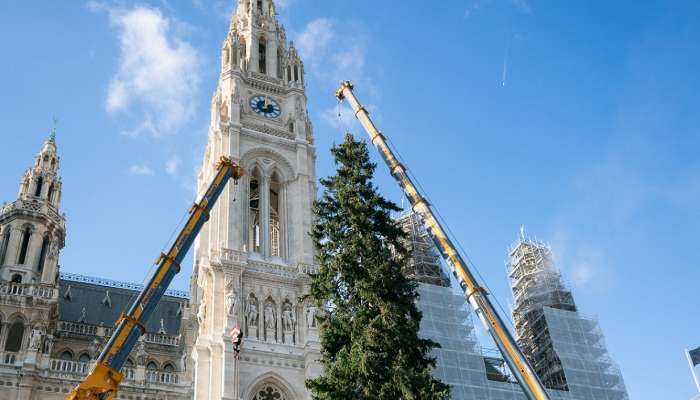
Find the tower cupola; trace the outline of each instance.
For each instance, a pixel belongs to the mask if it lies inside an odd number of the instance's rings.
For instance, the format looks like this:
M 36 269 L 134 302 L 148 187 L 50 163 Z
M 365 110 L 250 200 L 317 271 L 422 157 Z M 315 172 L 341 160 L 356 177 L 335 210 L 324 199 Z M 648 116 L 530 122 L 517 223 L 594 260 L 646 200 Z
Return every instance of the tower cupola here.
M 0 279 L 17 283 L 42 283 L 55 284 L 58 272 L 58 254 L 65 241 L 65 220 L 59 211 L 62 187 L 61 179 L 58 173 L 60 161 L 57 152 L 55 132 L 44 143 L 36 156 L 32 167 L 26 170 L 20 181 L 18 197 L 14 202 L 4 205 L 0 211 Z

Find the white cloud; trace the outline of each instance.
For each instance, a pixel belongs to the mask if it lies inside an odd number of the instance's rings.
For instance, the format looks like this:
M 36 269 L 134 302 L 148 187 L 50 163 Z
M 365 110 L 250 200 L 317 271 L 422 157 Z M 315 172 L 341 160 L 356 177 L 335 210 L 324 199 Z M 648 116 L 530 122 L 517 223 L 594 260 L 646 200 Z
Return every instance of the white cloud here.
M 326 18 L 319 18 L 309 23 L 303 32 L 296 37 L 295 44 L 302 58 L 308 63 L 315 64 L 319 63 L 328 45 L 335 35 L 333 28 L 333 22 Z
M 276 0 L 275 2 L 276 6 L 280 9 L 286 9 L 290 7 L 294 1 L 295 0 Z
M 165 169 L 167 173 L 171 175 L 175 175 L 177 173 L 180 162 L 179 158 L 177 156 L 173 156 L 167 160 L 165 164 Z
M 511 4 L 512 3 L 514 7 L 523 12 L 526 13 L 530 14 L 532 12 L 532 8 L 528 0 L 511 0 Z
M 151 176 L 155 175 L 155 172 L 151 168 L 146 165 L 142 164 L 137 164 L 129 167 L 129 173 L 134 174 L 132 175 L 147 176 Z
M 340 129 L 349 130 L 357 125 L 355 116 L 351 108 L 343 104 L 339 104 L 334 108 L 326 109 L 321 112 L 321 116 L 322 120 L 335 129 Z
M 108 10 L 111 24 L 119 30 L 120 53 L 117 72 L 109 84 L 105 108 L 111 114 L 130 110 L 140 114 L 141 121 L 138 126 L 126 132 L 127 135 L 135 136 L 145 133 L 157 137 L 175 130 L 188 121 L 194 113 L 196 95 L 200 78 L 199 71 L 198 52 L 192 45 L 178 36 L 177 29 L 172 28 L 176 23 L 162 14 L 160 10 L 143 6 L 137 6 L 130 9 L 110 8 L 98 3 L 92 2 L 87 5 L 93 11 Z

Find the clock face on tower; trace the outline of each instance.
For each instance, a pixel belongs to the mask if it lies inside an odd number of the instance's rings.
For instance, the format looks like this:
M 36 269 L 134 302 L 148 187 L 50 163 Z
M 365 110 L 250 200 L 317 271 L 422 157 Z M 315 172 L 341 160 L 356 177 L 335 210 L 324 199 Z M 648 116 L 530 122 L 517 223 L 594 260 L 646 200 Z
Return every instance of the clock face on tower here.
M 249 103 L 252 110 L 259 115 L 263 116 L 267 118 L 274 118 L 278 117 L 281 113 L 281 107 L 275 101 L 270 98 L 266 96 L 262 96 L 258 95 L 251 98 Z

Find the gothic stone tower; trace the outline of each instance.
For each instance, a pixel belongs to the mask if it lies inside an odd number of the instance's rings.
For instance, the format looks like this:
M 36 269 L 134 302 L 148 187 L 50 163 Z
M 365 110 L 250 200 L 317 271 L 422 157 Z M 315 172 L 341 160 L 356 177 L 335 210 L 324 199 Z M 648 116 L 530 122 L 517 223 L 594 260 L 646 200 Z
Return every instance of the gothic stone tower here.
M 310 399 L 303 380 L 320 372 L 316 309 L 302 299 L 311 285 L 308 273 L 314 271 L 313 246 L 308 233 L 312 222 L 311 204 L 315 196 L 315 151 L 311 124 L 307 113 L 303 65 L 292 43 L 287 45 L 284 28 L 277 22 L 273 0 L 240 0 L 222 47 L 220 79 L 212 101 L 209 137 L 198 179 L 198 192 L 202 192 L 212 176 L 213 166 L 221 155 L 228 155 L 245 168 L 246 175 L 237 185 L 229 184 L 197 239 L 191 288 L 190 325 L 195 337 L 192 348 L 196 400 L 240 399 L 249 400 L 275 399 L 297 400 Z M 236 360 L 230 340 L 230 330 L 240 326 L 244 336 L 240 357 Z
M 30 394 L 36 378 L 41 354 L 50 352 L 52 323 L 57 314 L 58 294 L 58 256 L 65 243 L 65 219 L 59 212 L 61 193 L 61 181 L 58 174 L 59 164 L 55 139 L 52 134 L 35 158 L 34 165 L 26 171 L 21 180 L 18 197 L 13 203 L 4 204 L 0 212 L 0 355 L 0 365 L 17 365 L 21 362 L 24 377 L 18 391 L 24 399 Z

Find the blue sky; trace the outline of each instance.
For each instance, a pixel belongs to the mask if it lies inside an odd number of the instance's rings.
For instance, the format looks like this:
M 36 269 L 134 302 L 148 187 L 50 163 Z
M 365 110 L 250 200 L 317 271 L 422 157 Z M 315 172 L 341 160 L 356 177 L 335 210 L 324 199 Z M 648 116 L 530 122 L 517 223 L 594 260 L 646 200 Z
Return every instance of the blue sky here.
M 287 0 L 279 3 L 280 18 L 302 53 L 306 65 L 310 113 L 315 125 L 319 177 L 332 173 L 329 148 L 349 128 L 362 135 L 345 108 L 339 108 L 332 94 L 341 78 L 356 81 L 358 97 L 367 104 L 381 129 L 390 137 L 502 304 L 511 302 L 503 260 L 522 223 L 530 234 L 549 243 L 583 313 L 598 316 L 612 356 L 620 365 L 632 399 L 688 398 L 695 392 L 682 348 L 700 345 L 698 242 L 700 237 L 700 77 L 700 3 L 689 1 L 580 1 L 488 0 L 428 2 L 333 1 Z M 51 130 L 53 115 L 58 118 L 58 139 L 64 188 L 62 210 L 67 214 L 68 238 L 60 259 L 63 271 L 141 282 L 193 199 L 195 170 L 205 146 L 210 101 L 219 71 L 219 49 L 228 26 L 232 0 L 164 1 L 144 2 L 0 2 L 0 115 L 1 125 L 0 201 L 14 200 L 20 176 Z M 386 196 L 400 203 L 401 193 L 380 164 L 376 181 Z M 183 271 L 174 286 L 187 289 L 188 273 Z

